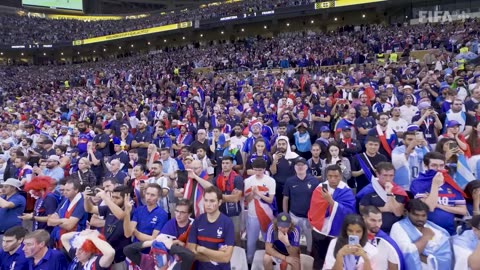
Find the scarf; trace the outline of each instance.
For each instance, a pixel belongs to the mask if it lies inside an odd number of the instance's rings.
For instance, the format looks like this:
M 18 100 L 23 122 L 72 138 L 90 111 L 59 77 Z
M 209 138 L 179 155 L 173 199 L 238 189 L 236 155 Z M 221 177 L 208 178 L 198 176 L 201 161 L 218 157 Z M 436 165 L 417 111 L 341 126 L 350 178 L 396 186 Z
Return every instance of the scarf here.
M 82 197 L 82 193 L 78 193 L 73 199 L 72 201 L 66 200 L 65 201 L 61 207 L 60 207 L 58 212 L 59 218 L 65 218 L 67 219 L 71 217 L 75 208 Z M 60 226 L 55 226 L 52 232 L 52 236 L 53 238 L 56 242 L 56 247 L 60 250 L 63 246 L 60 240 L 60 238 L 63 234 L 77 230 L 78 222 L 76 227 L 75 225 L 74 228 L 70 230 L 66 230 L 59 227 Z
M 261 231 L 265 234 L 267 230 L 269 225 L 273 219 L 274 217 L 275 206 L 274 206 L 273 202 L 275 202 L 275 198 L 271 204 L 266 202 L 262 199 L 254 197 L 254 206 L 257 218 L 258 218 L 260 225 Z M 258 191 L 263 193 L 265 196 L 269 196 L 269 191 L 267 187 L 263 186 L 257 186 Z M 246 197 L 252 193 L 252 186 L 245 191 L 245 197 Z
M 193 200 L 194 206 L 194 213 L 195 217 L 197 217 L 202 214 L 204 213 L 204 205 L 203 198 L 204 190 L 202 186 L 196 181 L 194 179 L 188 178 L 187 183 L 185 187 L 184 199 L 191 201 Z M 204 171 L 198 176 L 204 180 L 208 180 L 208 174 Z
M 388 154 L 389 158 L 390 156 L 391 158 L 392 150 L 395 146 L 397 141 L 397 137 L 393 129 L 389 128 L 387 128 L 386 135 L 377 124 L 376 129 L 379 137 L 380 143 L 381 141 L 382 146 Z
M 233 169 L 229 174 L 227 178 L 224 176 L 223 172 L 218 176 L 216 181 L 216 185 L 220 190 L 223 193 L 227 192 L 230 193 L 233 191 L 234 187 L 234 178 L 238 175 Z M 228 186 L 228 191 L 227 189 Z
M 377 179 L 379 178 L 373 177 L 371 183 L 358 192 L 356 196 L 357 200 L 359 201 L 366 195 L 374 192 L 386 203 L 388 199 L 387 194 L 385 190 L 380 184 Z M 405 197 L 407 202 L 409 198 L 407 193 L 400 187 L 396 184 L 392 182 L 393 187 L 392 189 L 392 193 L 396 195 Z

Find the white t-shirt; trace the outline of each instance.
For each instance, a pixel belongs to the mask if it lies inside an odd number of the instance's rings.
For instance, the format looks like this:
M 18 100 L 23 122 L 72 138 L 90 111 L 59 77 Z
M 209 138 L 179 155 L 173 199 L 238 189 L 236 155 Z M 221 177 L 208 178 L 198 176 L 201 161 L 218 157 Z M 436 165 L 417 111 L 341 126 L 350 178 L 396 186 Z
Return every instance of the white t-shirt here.
M 257 179 L 255 175 L 248 177 L 244 182 L 244 191 L 245 191 L 254 186 L 263 186 L 267 188 L 268 190 L 269 197 L 273 197 L 275 194 L 276 187 L 276 183 L 274 179 L 269 176 L 265 175 L 264 174 L 263 179 Z M 251 200 L 248 205 L 248 215 L 253 217 L 257 216 L 255 211 L 254 200 Z
M 370 260 L 371 268 L 377 270 L 381 270 L 388 269 L 388 263 L 385 259 L 385 256 L 380 256 L 380 248 L 374 246 L 368 241 L 363 248 L 367 254 Z M 330 243 L 327 252 L 323 268 L 324 270 L 328 270 L 332 269 L 334 265 L 336 260 L 334 255 L 334 251 L 336 243 L 337 243 L 337 239 L 333 239 Z M 358 261 L 355 269 L 362 270 L 363 268 L 364 262 L 363 258 L 360 257 Z
M 419 110 L 418 107 L 414 106 L 413 105 L 409 107 L 405 105 L 402 105 L 400 108 L 400 113 L 401 111 L 400 118 L 401 118 L 405 120 L 408 124 L 411 124 L 412 122 L 412 118 L 416 115 Z
M 388 127 L 393 129 L 394 131 L 399 132 L 405 132 L 407 129 L 408 125 L 407 121 L 401 118 L 400 118 L 396 121 L 392 119 L 394 118 L 390 118 L 388 121 Z
M 230 138 L 230 148 L 232 149 L 237 148 L 239 150 L 243 149 L 243 145 L 247 139 L 245 136 L 236 137 L 238 136 L 234 136 Z

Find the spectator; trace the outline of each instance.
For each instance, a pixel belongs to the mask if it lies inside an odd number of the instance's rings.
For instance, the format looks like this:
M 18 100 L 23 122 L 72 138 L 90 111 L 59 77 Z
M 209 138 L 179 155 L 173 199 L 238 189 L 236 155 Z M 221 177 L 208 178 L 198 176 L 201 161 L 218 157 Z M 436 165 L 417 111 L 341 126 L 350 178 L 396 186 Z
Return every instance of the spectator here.
M 8 269 L 25 270 L 29 269 L 28 261 L 25 256 L 23 249 L 23 240 L 28 231 L 20 226 L 16 226 L 8 229 L 3 236 L 2 244 L 2 248 L 0 251 L 0 269 Z
M 0 216 L 3 220 L 0 224 L 0 241 L 3 237 L 3 234 L 9 229 L 13 227 L 21 225 L 23 221 L 18 217 L 22 216 L 23 212 L 25 211 L 26 201 L 24 196 L 20 194 L 20 190 L 21 182 L 13 178 L 9 178 L 2 184 L 4 193 L 4 195 L 0 196 Z

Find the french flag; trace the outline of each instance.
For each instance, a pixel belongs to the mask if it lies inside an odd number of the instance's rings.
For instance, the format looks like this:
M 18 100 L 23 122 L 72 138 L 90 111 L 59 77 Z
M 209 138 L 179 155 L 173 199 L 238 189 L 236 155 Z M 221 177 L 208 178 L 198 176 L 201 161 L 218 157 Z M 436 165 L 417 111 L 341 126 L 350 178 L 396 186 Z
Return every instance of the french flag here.
M 261 231 L 265 233 L 267 230 L 269 225 L 273 219 L 274 217 L 274 208 L 273 204 L 269 204 L 261 199 L 256 199 L 255 197 L 254 201 L 255 211 L 260 224 Z M 264 196 L 268 196 L 268 188 L 264 186 L 257 186 L 257 187 L 260 192 L 264 192 Z M 252 191 L 252 187 L 251 187 L 246 190 L 245 195 L 246 196 L 248 196 Z

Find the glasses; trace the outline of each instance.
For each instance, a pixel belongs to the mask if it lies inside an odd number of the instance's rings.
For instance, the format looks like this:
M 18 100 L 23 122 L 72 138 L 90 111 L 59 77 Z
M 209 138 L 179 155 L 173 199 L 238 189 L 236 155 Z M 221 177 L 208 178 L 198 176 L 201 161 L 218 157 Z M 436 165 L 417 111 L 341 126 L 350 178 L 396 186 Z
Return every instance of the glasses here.
M 262 171 L 265 169 L 263 168 L 253 168 L 254 171 Z
M 185 211 L 184 211 L 175 210 L 175 214 L 176 213 L 184 215 L 189 213 Z

